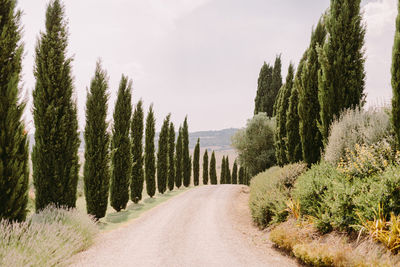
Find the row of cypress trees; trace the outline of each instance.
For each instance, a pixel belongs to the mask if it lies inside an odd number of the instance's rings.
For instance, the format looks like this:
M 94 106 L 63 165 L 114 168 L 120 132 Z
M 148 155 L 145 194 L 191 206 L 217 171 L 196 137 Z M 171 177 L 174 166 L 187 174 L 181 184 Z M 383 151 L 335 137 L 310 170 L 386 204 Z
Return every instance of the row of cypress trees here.
M 321 157 L 321 152 L 328 139 L 330 126 L 334 118 L 338 116 L 344 109 L 361 107 L 365 102 L 365 96 L 364 92 L 365 78 L 364 64 L 365 60 L 363 47 L 364 43 L 365 29 L 360 11 L 360 0 L 331 0 L 331 5 L 329 9 L 322 17 L 312 32 L 310 44 L 303 55 L 296 70 L 293 64 L 289 65 L 288 72 L 285 83 L 280 87 L 275 99 L 270 98 L 263 102 L 274 103 L 262 111 L 271 116 L 267 111 L 273 107 L 276 119 L 275 147 L 277 163 L 282 166 L 288 163 L 303 161 L 310 165 L 319 161 Z M 261 70 L 259 80 L 255 106 L 258 111 L 260 90 L 269 81 L 265 77 L 263 69 L 266 68 L 265 63 Z M 273 88 L 263 94 L 267 96 L 274 94 Z

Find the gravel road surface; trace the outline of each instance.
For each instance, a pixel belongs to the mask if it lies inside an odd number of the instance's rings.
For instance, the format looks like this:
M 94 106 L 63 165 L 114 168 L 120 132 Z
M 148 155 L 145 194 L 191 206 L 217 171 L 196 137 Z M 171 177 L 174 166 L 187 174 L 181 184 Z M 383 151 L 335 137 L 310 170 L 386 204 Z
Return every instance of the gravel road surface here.
M 285 257 L 270 247 L 258 246 L 246 236 L 247 232 L 246 227 L 255 227 L 250 225 L 236 225 L 245 222 L 249 224 L 248 214 L 238 213 L 235 202 L 239 202 L 240 194 L 243 193 L 244 187 L 239 185 L 219 185 L 217 186 L 203 186 L 192 189 L 179 195 L 147 212 L 137 219 L 125 226 L 107 233 L 100 234 L 95 243 L 90 249 L 75 256 L 72 260 L 73 266 L 111 266 L 115 267 L 128 266 L 263 266 L 297 266 L 294 261 Z M 247 207 L 247 203 L 241 203 L 242 207 Z

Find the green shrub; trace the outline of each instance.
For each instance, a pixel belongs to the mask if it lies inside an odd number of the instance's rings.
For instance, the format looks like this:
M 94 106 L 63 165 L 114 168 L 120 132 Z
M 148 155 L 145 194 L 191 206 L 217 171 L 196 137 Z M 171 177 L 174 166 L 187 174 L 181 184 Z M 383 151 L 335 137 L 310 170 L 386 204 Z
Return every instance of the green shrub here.
M 0 254 L 0 266 L 54 266 L 59 265 L 67 260 L 74 254 L 85 249 L 91 244 L 98 229 L 92 218 L 83 213 L 73 209 L 66 210 L 54 208 L 50 206 L 39 213 L 32 216 L 28 221 L 21 223 L 11 223 L 4 221 L 0 222 Z
M 250 207 L 253 219 L 257 225 L 261 228 L 267 227 L 268 225 L 285 221 L 288 215 L 287 206 L 287 202 L 290 198 L 290 191 L 297 177 L 306 170 L 306 164 L 295 163 L 297 164 L 288 165 L 282 168 L 276 167 L 271 168 L 253 178 L 250 187 Z
M 370 109 L 366 111 L 358 109 L 354 110 L 349 109 L 343 112 L 339 118 L 332 123 L 327 145 L 325 149 L 324 159 L 335 166 L 340 162 L 340 160 L 346 156 L 346 151 L 354 151 L 356 144 L 363 145 L 361 144 L 371 145 L 385 139 L 391 144 L 393 143 L 393 139 L 390 121 L 390 117 L 385 109 Z

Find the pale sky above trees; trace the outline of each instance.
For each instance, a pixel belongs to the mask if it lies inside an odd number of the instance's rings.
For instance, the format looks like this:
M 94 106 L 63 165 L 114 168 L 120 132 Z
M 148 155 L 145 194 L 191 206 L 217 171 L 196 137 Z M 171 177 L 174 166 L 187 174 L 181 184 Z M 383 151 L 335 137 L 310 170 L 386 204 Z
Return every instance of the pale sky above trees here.
M 86 90 L 94 73 L 96 60 L 100 57 L 110 77 L 110 119 L 122 73 L 133 79 L 133 98 L 135 103 L 142 97 L 145 111 L 150 103 L 154 103 L 158 131 L 165 116 L 171 111 L 173 122 L 178 126 L 188 114 L 190 131 L 219 129 L 245 126 L 246 120 L 253 115 L 258 73 L 264 61 L 273 63 L 276 54 L 282 53 L 284 78 L 290 61 L 297 65 L 302 54 L 309 44 L 312 26 L 316 24 L 320 16 L 329 6 L 329 0 L 148 0 L 86 0 L 82 1 L 71 0 L 65 1 L 70 33 L 69 52 L 74 57 L 73 68 L 80 126 L 80 130 L 84 129 Z M 366 68 L 367 74 L 366 89 L 368 105 L 382 105 L 391 99 L 390 75 L 391 57 L 397 4 L 397 0 L 364 0 L 363 4 L 364 16 L 367 25 L 366 44 Z M 26 118 L 28 130 L 34 131 L 31 113 L 32 92 L 35 82 L 33 75 L 34 49 L 39 32 L 44 29 L 46 1 L 19 0 L 18 6 L 24 11 L 23 19 L 25 51 L 23 78 L 23 88 L 29 101 Z

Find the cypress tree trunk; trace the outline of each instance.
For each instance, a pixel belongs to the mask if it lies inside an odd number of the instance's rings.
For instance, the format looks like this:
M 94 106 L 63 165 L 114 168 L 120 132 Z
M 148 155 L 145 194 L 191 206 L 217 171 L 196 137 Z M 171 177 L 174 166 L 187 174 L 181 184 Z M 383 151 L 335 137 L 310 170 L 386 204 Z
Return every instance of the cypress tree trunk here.
M 197 186 L 199 185 L 199 181 L 200 165 L 199 159 L 200 161 L 200 139 L 198 139 L 195 148 L 193 158 L 193 169 L 194 185 Z
M 208 154 L 207 149 L 206 149 L 203 156 L 203 185 L 207 185 L 208 183 L 209 178 L 208 167 Z
M 221 164 L 220 177 L 220 184 L 226 184 L 226 173 L 225 160 L 225 156 L 223 156 Z
M 244 172 L 244 168 L 241 166 L 240 165 L 238 179 L 239 184 L 243 184 L 245 183 L 244 178 L 245 173 Z
M 320 160 L 321 155 L 321 151 L 323 147 L 321 134 L 318 128 L 318 123 L 320 120 L 320 107 L 318 99 L 318 73 L 320 70 L 320 65 L 318 59 L 317 48 L 325 42 L 326 32 L 324 21 L 321 19 L 312 34 L 310 46 L 307 51 L 307 60 L 304 64 L 301 82 L 301 86 L 298 87 L 299 91 L 299 103 L 298 107 L 299 119 L 299 130 L 302 147 L 302 155 L 305 162 L 310 166 Z
M 177 188 L 180 188 L 182 184 L 183 174 L 182 165 L 183 161 L 182 156 L 183 149 L 182 138 L 182 127 L 179 127 L 178 136 L 176 146 L 176 155 L 175 164 L 176 168 L 175 177 L 175 184 Z
M 185 118 L 182 130 L 182 139 L 183 149 L 182 153 L 183 169 L 183 183 L 185 187 L 189 187 L 190 183 L 191 173 L 191 161 L 189 151 L 189 133 L 188 128 L 187 117 L 185 117 Z
M 319 89 L 318 94 L 320 106 L 320 114 L 321 122 L 319 128 L 322 135 L 324 144 L 326 144 L 329 134 L 329 130 L 331 123 L 335 117 L 339 116 L 344 109 L 351 108 L 355 108 L 364 104 L 365 100 L 364 89 L 365 84 L 364 57 L 364 53 L 363 49 L 364 43 L 365 30 L 360 12 L 360 0 L 331 0 L 330 12 L 326 20 L 326 26 L 328 34 L 327 40 L 318 52 L 321 69 L 319 73 Z
M 396 21 L 396 26 L 392 56 L 392 68 L 391 66 L 392 79 L 391 83 L 392 83 L 393 96 L 392 101 L 392 120 L 393 128 L 395 133 L 398 149 L 400 144 L 400 5 L 398 2 L 398 13 Z
M 21 103 L 18 97 L 20 92 L 19 88 L 22 68 L 21 63 L 23 52 L 23 46 L 21 42 L 21 33 L 20 20 L 22 13 L 16 9 L 16 1 L 12 0 L 5 0 L 0 2 L 0 107 L 0 221 L 4 219 L 12 221 L 21 221 L 25 220 L 27 212 L 29 171 L 28 166 L 28 150 L 27 135 L 22 117 L 25 107 L 25 103 Z
M 131 151 L 130 128 L 131 124 L 131 115 L 132 111 L 131 100 L 132 81 L 128 81 L 127 77 L 123 75 L 120 82 L 118 95 L 113 116 L 114 120 L 114 124 L 112 142 L 112 174 L 110 196 L 111 206 L 117 211 L 119 211 L 126 208 L 127 203 L 129 200 L 129 183 L 131 175 L 131 168 L 132 164 Z
M 59 0 L 52 0 L 47 7 L 46 15 L 45 32 L 41 33 L 36 48 L 34 73 L 36 84 L 33 93 L 33 115 L 35 126 L 35 143 L 32 154 L 33 177 L 36 193 L 36 211 L 40 211 L 52 203 L 58 206 L 75 207 L 77 194 L 77 188 L 79 165 L 78 150 L 80 142 L 79 137 L 76 105 L 72 98 L 73 92 L 73 79 L 71 73 L 71 65 L 72 59 L 66 57 L 68 40 L 67 23 L 64 17 L 64 8 Z
M 230 184 L 232 183 L 231 179 L 231 175 L 229 162 L 229 158 L 230 157 L 226 156 L 225 161 L 225 178 L 226 184 Z
M 174 159 L 175 151 L 175 132 L 174 125 L 171 121 L 169 128 L 168 143 L 168 188 L 171 192 L 174 188 L 175 178 L 175 157 Z
M 158 149 L 157 160 L 157 185 L 159 193 L 163 194 L 166 190 L 167 188 L 168 166 L 168 137 L 169 129 L 170 113 L 165 119 L 162 126 L 159 137 Z
M 155 147 L 154 143 L 155 131 L 155 121 L 153 107 L 151 104 L 146 120 L 145 149 L 145 172 L 146 186 L 147 194 L 152 198 L 155 194 L 156 189 L 155 172 L 156 172 L 155 165 Z
M 238 176 L 236 175 L 238 175 L 237 171 L 238 173 L 237 164 L 237 160 L 235 160 L 233 165 L 232 174 L 232 184 L 237 184 L 238 182 Z
M 131 127 L 132 153 L 132 167 L 130 189 L 131 199 L 134 203 L 138 203 L 142 199 L 143 185 L 144 181 L 143 160 L 143 142 L 144 122 L 144 118 L 143 105 L 141 99 L 137 104 L 134 111 L 132 119 Z
M 95 74 L 91 81 L 90 90 L 87 94 L 86 111 L 86 123 L 84 136 L 85 140 L 84 186 L 85 195 L 86 201 L 87 213 L 92 215 L 97 219 L 104 217 L 106 213 L 108 202 L 110 178 L 110 156 L 109 152 L 110 138 L 107 131 L 108 125 L 106 120 L 108 107 L 107 100 L 108 102 L 108 80 L 107 73 L 101 67 L 100 61 L 97 61 Z
M 211 156 L 210 165 L 210 182 L 212 185 L 216 185 L 218 183 L 217 178 L 216 164 L 216 160 L 214 151 L 213 151 Z
M 282 166 L 288 163 L 287 156 L 287 132 L 286 128 L 287 116 L 287 112 L 289 105 L 289 98 L 290 98 L 293 86 L 294 72 L 294 68 L 292 64 L 290 64 L 288 69 L 288 73 L 286 79 L 286 84 L 281 87 L 280 97 L 277 108 L 276 123 L 277 127 L 276 129 L 275 140 L 276 156 L 278 165 Z

